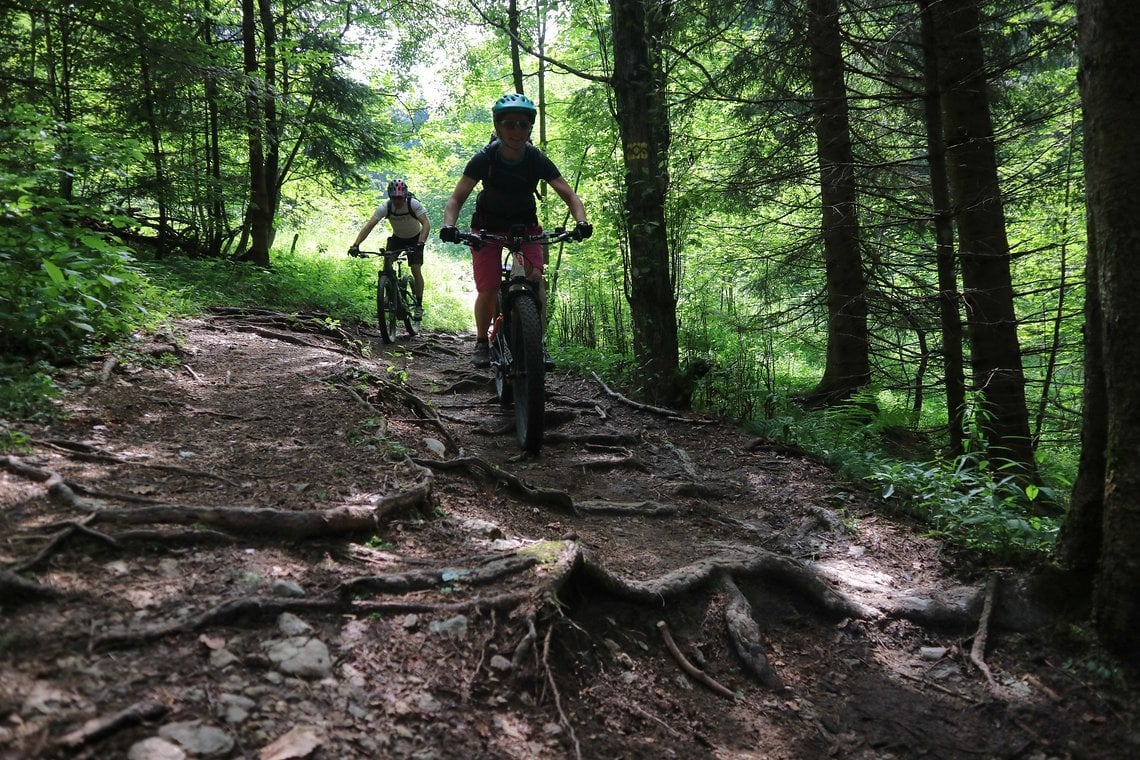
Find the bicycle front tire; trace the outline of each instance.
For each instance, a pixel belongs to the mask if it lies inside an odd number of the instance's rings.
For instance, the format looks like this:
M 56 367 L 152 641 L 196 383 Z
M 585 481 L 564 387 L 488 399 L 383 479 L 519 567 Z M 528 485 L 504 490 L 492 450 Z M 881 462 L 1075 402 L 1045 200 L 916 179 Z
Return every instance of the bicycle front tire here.
M 511 307 L 511 334 L 510 339 L 512 358 L 513 389 L 517 435 L 520 446 L 529 453 L 536 453 L 541 449 L 544 432 L 545 386 L 545 370 L 542 349 L 542 328 L 536 301 L 530 296 L 518 296 Z
M 383 343 L 391 343 L 395 340 L 397 321 L 396 307 L 398 294 L 395 280 L 384 272 L 378 276 L 377 287 L 377 319 Z
M 402 319 L 405 329 L 409 336 L 414 336 L 419 332 L 420 322 L 414 318 L 416 304 L 414 295 L 412 292 L 412 277 L 406 274 L 400 281 L 400 290 L 403 306 L 403 315 Z

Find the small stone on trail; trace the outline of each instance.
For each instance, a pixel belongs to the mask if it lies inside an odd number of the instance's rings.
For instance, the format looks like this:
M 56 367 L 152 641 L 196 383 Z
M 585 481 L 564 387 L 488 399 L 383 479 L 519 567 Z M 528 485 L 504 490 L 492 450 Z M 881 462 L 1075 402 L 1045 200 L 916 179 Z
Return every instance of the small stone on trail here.
M 127 756 L 128 760 L 184 760 L 188 755 L 178 746 L 159 737 L 150 737 L 131 746 Z
M 313 630 L 311 626 L 292 613 L 284 612 L 278 617 L 278 628 L 283 635 L 290 636 L 301 636 L 309 633 Z
M 467 618 L 463 615 L 458 615 L 445 621 L 432 621 L 429 626 L 430 632 L 444 634 L 452 638 L 465 638 L 467 631 Z

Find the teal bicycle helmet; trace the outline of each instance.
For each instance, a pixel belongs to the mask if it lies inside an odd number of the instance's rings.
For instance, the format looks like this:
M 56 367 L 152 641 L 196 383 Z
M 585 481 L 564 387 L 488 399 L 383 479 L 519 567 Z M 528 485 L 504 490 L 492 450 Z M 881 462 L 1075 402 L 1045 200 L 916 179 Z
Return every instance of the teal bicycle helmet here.
M 533 102 L 523 94 L 511 93 L 503 96 L 496 101 L 491 110 L 494 119 L 498 119 L 502 116 L 513 113 L 526 114 L 533 122 L 537 115 L 537 109 Z

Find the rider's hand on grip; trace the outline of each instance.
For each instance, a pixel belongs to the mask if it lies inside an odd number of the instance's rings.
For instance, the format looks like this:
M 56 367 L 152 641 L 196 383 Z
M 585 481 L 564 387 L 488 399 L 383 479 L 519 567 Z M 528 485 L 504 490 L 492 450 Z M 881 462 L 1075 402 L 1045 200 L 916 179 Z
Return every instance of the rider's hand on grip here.
M 347 253 L 351 257 L 360 257 L 360 252 L 358 245 L 354 245 L 349 248 Z
M 587 239 L 591 237 L 593 233 L 593 228 L 591 224 L 585 221 L 577 222 L 572 234 L 575 239 L 579 241 Z
M 416 253 L 422 256 L 425 251 L 425 243 L 418 243 L 416 246 Z
M 455 243 L 459 242 L 458 230 L 455 226 L 448 225 L 440 227 L 439 235 L 442 242 Z

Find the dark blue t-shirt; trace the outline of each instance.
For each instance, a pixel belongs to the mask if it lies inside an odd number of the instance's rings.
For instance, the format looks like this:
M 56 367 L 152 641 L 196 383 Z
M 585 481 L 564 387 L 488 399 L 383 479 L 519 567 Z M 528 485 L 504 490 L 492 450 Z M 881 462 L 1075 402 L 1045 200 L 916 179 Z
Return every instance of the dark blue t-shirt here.
M 530 144 L 525 145 L 524 156 L 516 162 L 509 162 L 503 159 L 497 143 L 493 143 L 468 161 L 463 173 L 472 179 L 483 183 L 483 188 L 477 196 L 471 227 L 505 232 L 514 224 L 537 225 L 535 192 L 540 181 L 550 181 L 562 176 L 556 166 L 537 148 Z

